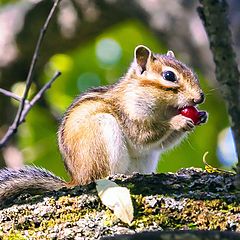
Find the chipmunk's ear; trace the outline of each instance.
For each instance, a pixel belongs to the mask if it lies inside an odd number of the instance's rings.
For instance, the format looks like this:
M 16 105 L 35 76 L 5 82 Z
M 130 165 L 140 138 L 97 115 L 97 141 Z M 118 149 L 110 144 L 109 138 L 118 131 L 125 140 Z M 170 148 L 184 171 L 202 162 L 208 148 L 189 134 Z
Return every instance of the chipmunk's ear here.
M 139 45 L 135 48 L 134 55 L 134 60 L 138 66 L 140 73 L 143 73 L 146 69 L 147 65 L 152 57 L 152 53 L 150 49 L 143 45 Z
M 167 56 L 174 58 L 175 58 L 175 55 L 173 51 L 169 50 L 168 49 Z

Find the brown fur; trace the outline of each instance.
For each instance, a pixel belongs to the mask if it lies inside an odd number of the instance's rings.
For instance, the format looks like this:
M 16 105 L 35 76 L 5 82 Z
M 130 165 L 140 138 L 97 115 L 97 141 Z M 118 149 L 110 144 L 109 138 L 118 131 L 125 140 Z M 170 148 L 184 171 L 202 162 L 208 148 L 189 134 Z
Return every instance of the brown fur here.
M 66 117 L 64 126 L 61 127 L 61 135 L 60 146 L 62 146 L 64 150 L 63 155 L 64 153 L 65 163 L 67 168 L 72 178 L 72 184 L 86 184 L 95 179 L 103 178 L 103 177 L 108 175 L 110 170 L 108 163 L 108 158 L 106 149 L 104 145 L 104 139 L 102 139 L 101 132 L 99 132 L 99 128 L 97 120 L 95 116 L 102 112 L 107 112 L 107 106 L 104 106 L 104 101 L 99 100 L 88 100 L 79 105 L 77 101 L 76 107 L 72 108 L 68 113 Z
M 112 173 L 132 173 L 133 171 L 150 172 L 154 171 L 160 152 L 173 146 L 183 138 L 187 133 L 195 128 L 192 121 L 178 113 L 178 108 L 195 105 L 196 101 L 202 102 L 202 92 L 196 76 L 193 71 L 174 57 L 174 53 L 170 51 L 165 55 L 154 54 L 147 48 L 139 45 L 135 50 L 134 60 L 125 76 L 115 84 L 109 86 L 92 89 L 76 98 L 64 115 L 58 133 L 58 141 L 65 165 L 71 177 L 71 181 L 67 183 L 48 172 L 34 167 L 26 168 L 15 171 L 8 169 L 0 171 L 0 200 L 4 198 L 28 189 L 41 189 L 45 191 L 59 188 L 65 186 L 74 186 L 80 184 L 86 184 L 97 179 L 105 177 Z M 170 70 L 175 74 L 177 81 L 170 81 L 163 78 L 163 73 Z M 155 150 L 160 151 L 157 155 Z
M 147 145 L 158 141 L 166 134 L 174 123 L 169 120 L 176 114 L 178 102 L 175 102 L 180 91 L 185 95 L 186 99 L 182 105 L 192 105 L 192 99 L 200 94 L 201 90 L 195 75 L 192 71 L 183 64 L 171 56 L 163 55 L 156 55 L 146 58 L 140 54 L 148 54 L 147 51 L 139 52 L 135 53 L 139 55 L 139 59 L 138 64 L 142 67 L 141 74 L 146 70 L 159 76 L 155 79 L 149 79 L 147 75 L 145 77 L 138 75 L 133 65 L 125 76 L 118 83 L 108 87 L 91 90 L 78 98 L 66 113 L 59 131 L 59 143 L 60 149 L 65 159 L 66 165 L 75 184 L 85 184 L 95 179 L 107 176 L 110 172 L 109 162 L 107 153 L 98 124 L 95 117 L 99 113 L 110 113 L 117 120 L 123 131 L 125 136 L 135 145 Z M 179 83 L 175 86 L 165 86 L 158 81 L 160 77 L 164 65 L 173 68 L 178 73 Z M 148 108 L 147 104 L 149 103 L 149 115 L 135 116 L 129 111 L 127 105 L 131 104 L 131 99 L 125 97 L 129 92 L 130 96 L 134 92 L 137 96 L 138 100 L 135 100 L 136 108 Z M 184 134 L 174 132 L 169 135 L 169 139 L 162 143 L 162 147 L 170 145 Z M 185 85 L 188 85 L 188 93 Z M 176 125 L 178 121 L 176 118 Z

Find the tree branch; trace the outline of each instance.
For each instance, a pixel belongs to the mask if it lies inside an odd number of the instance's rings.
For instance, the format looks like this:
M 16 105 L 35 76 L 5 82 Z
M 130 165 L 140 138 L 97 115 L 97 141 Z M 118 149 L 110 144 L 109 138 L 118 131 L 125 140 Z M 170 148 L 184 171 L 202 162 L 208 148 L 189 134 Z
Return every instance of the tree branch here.
M 29 103 L 26 108 L 23 109 L 20 121 L 20 124 L 24 121 L 26 116 L 30 110 L 42 96 L 46 90 L 50 88 L 52 84 L 61 74 L 61 72 L 57 71 L 49 82 L 46 83 L 39 91 Z
M 220 90 L 224 99 L 225 99 L 230 117 L 231 117 L 231 126 L 232 128 L 236 146 L 236 150 L 238 155 L 238 165 L 240 168 L 240 103 L 240 76 L 235 58 L 235 54 L 232 47 L 232 42 L 227 15 L 228 5 L 226 0 L 199 0 L 201 5 L 198 9 L 199 15 L 204 25 L 209 38 L 210 46 L 213 56 L 216 67 L 215 71 L 217 80 L 220 84 Z
M 27 99 L 30 88 L 32 84 L 32 78 L 39 54 L 40 48 L 47 29 L 51 19 L 58 5 L 61 0 L 56 0 L 53 5 L 41 30 L 38 39 L 34 52 L 26 81 L 25 91 L 24 89 L 23 97 L 20 99 L 20 104 L 17 113 L 13 122 L 9 128 L 8 129 L 6 133 L 0 141 L 0 148 L 1 148 L 6 145 L 6 144 L 13 135 L 17 130 L 18 126 L 24 121 L 27 114 L 32 107 L 40 98 L 43 94 L 51 85 L 54 80 L 59 76 L 60 76 L 60 72 L 57 72 L 53 77 L 36 95 L 32 100 L 30 103 L 26 104 Z M 6 94 L 13 96 L 10 92 L 1 90 Z
M 16 132 L 17 129 L 19 125 L 23 123 L 28 113 L 31 109 L 42 96 L 47 89 L 51 87 L 51 85 L 61 74 L 61 72 L 57 71 L 51 79 L 51 80 L 44 85 L 34 97 L 31 101 L 26 104 L 26 100 L 24 106 L 24 107 L 22 111 L 21 117 L 19 120 L 19 122 L 17 128 L 16 128 L 12 125 L 9 127 L 6 133 L 2 138 L 0 141 L 0 149 L 5 146 L 10 139 Z
M 235 239 L 240 239 L 239 208 L 240 210 L 240 194 L 234 187 L 234 175 L 226 173 L 210 173 L 197 169 L 190 168 L 181 170 L 176 173 L 166 173 L 146 175 L 139 174 L 129 175 L 120 174 L 109 177 L 109 180 L 113 181 L 120 186 L 129 188 L 134 206 L 134 218 L 132 224 L 129 226 L 120 222 L 112 212 L 102 204 L 96 190 L 96 184 L 94 183 L 69 189 L 64 188 L 57 191 L 50 192 L 36 196 L 39 192 L 39 188 L 27 193 L 23 192 L 19 197 L 15 191 L 14 196 L 3 199 L 0 203 L 0 219 L 1 233 L 10 238 L 11 234 L 16 234 L 28 238 L 30 230 L 32 239 L 38 239 L 38 235 L 45 239 L 70 239 L 74 238 L 91 240 L 102 239 L 103 236 L 108 236 L 118 234 L 133 234 L 137 232 L 162 230 L 162 234 L 150 235 L 131 235 L 130 239 L 139 240 L 148 239 L 152 240 L 169 239 L 181 240 L 190 239 L 198 240 Z M 193 234 L 192 229 L 209 231 L 204 233 Z M 173 233 L 177 230 L 185 230 L 180 235 Z M 211 229 L 219 232 L 210 233 Z M 115 239 L 129 239 L 120 237 Z
M 18 110 L 17 114 L 11 127 L 11 128 L 16 129 L 17 129 L 18 126 L 21 118 L 25 103 L 26 98 L 27 100 L 28 93 L 30 89 L 32 82 L 32 78 L 34 69 L 39 55 L 39 51 L 48 26 L 51 19 L 58 5 L 61 0 L 56 0 L 54 3 L 53 7 L 52 7 L 48 16 L 45 22 L 43 27 L 40 32 L 40 33 L 36 46 L 33 56 L 32 60 L 28 74 L 26 81 L 26 85 L 22 100 L 21 101 Z
M 20 102 L 22 99 L 22 98 L 12 92 L 9 91 L 4 89 L 0 88 L 0 93 L 1 93 L 6 96 L 10 97 Z M 25 104 L 27 101 L 28 100 L 25 100 Z

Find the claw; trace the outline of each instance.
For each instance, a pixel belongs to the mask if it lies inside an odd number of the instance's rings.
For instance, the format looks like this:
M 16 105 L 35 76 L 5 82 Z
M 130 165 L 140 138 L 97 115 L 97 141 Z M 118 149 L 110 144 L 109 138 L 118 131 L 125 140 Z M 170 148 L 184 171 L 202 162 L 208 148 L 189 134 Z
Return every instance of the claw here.
M 200 111 L 199 114 L 200 121 L 196 124 L 201 124 L 206 122 L 208 117 L 208 116 L 207 112 L 203 111 Z

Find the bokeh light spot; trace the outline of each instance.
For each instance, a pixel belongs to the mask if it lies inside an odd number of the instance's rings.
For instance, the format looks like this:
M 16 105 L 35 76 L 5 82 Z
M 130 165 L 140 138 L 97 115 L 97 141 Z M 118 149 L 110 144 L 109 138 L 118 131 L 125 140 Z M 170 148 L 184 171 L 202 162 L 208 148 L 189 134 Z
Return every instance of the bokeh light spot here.
M 92 87 L 96 87 L 100 85 L 101 81 L 99 76 L 95 73 L 90 72 L 86 72 L 82 74 L 81 74 L 78 79 L 77 82 L 77 86 L 80 92 L 82 92 Z
M 56 69 L 60 70 L 62 72 L 66 72 L 72 69 L 73 65 L 73 61 L 72 58 L 65 54 L 55 54 L 50 60 L 50 62 L 53 68 Z
M 16 83 L 12 86 L 11 91 L 20 97 L 22 97 L 26 86 L 26 83 L 24 82 L 18 82 Z
M 21 97 L 23 96 L 26 86 L 26 83 L 24 82 L 17 82 L 11 87 L 11 91 L 18 96 Z M 32 84 L 28 94 L 28 99 L 32 97 L 30 96 L 35 92 L 36 88 L 37 87 L 33 84 Z M 18 105 L 19 103 L 19 102 L 13 99 L 11 99 L 11 100 L 14 105 Z
M 218 146 L 217 153 L 219 157 L 221 164 L 227 167 L 229 167 L 237 163 L 237 156 L 235 147 L 234 142 L 233 136 L 231 128 L 226 128 L 220 132 L 218 136 Z
M 122 55 L 122 51 L 121 47 L 118 42 L 111 38 L 103 38 L 98 41 L 96 45 L 96 55 L 101 64 L 106 65 L 112 65 L 117 63 L 120 59 Z

